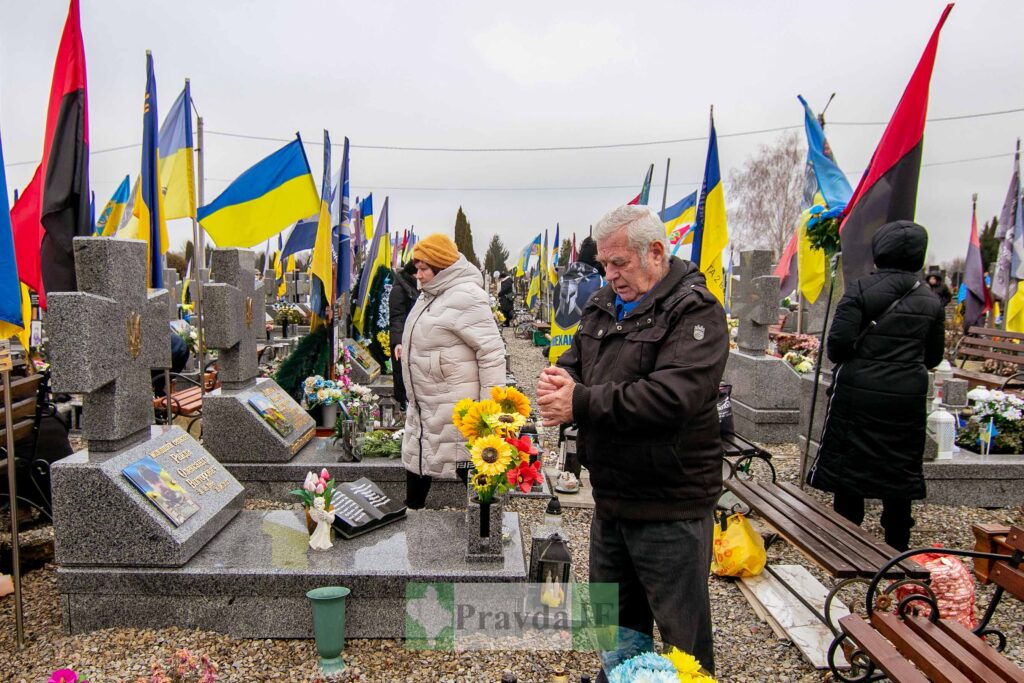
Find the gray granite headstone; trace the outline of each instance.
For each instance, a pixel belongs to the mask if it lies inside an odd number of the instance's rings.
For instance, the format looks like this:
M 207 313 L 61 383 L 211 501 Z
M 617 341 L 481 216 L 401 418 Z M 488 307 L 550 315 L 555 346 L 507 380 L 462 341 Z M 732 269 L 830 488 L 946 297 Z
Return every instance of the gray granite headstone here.
M 179 319 L 178 306 L 180 295 L 179 281 L 176 269 L 166 267 L 163 271 L 164 288 L 168 293 L 168 320 L 175 320 Z
M 968 388 L 968 380 L 962 379 L 946 379 L 943 384 L 943 403 L 947 406 L 959 408 L 966 407 L 968 402 L 967 398 Z
M 356 383 L 369 386 L 381 376 L 381 367 L 363 346 L 351 338 L 345 338 L 342 343 L 349 353 L 351 370 L 351 379 Z
M 146 291 L 146 243 L 142 241 L 94 237 L 75 237 L 73 246 L 79 292 L 52 293 L 46 319 L 53 388 L 57 392 L 83 393 L 83 433 L 93 454 L 112 452 L 147 438 L 149 427 L 153 422 L 151 370 L 170 367 L 170 331 L 167 324 L 167 291 L 161 290 Z
M 212 275 L 215 281 L 204 286 L 204 326 L 206 348 L 218 349 L 219 379 L 223 387 L 229 389 L 241 389 L 251 384 L 258 374 L 256 346 L 257 339 L 264 332 L 262 316 L 257 317 L 257 296 L 261 305 L 265 299 L 263 293 L 255 290 L 254 252 L 241 249 L 214 249 L 212 257 Z
M 777 322 L 779 278 L 771 275 L 773 265 L 771 252 L 766 250 L 749 250 L 741 252 L 742 275 L 738 301 L 734 299 L 735 316 L 740 320 L 737 343 L 741 350 L 756 354 L 764 353 L 768 343 L 768 326 Z
M 142 567 L 177 567 L 186 563 L 241 510 L 245 496 L 243 486 L 190 435 L 178 427 L 152 427 L 152 438 L 97 462 L 85 450 L 56 462 L 51 468 L 56 562 L 63 567 L 74 565 L 112 565 Z M 123 470 L 148 457 L 161 469 L 159 490 L 152 486 L 145 495 L 126 475 Z M 171 519 L 171 513 L 199 507 L 181 523 Z

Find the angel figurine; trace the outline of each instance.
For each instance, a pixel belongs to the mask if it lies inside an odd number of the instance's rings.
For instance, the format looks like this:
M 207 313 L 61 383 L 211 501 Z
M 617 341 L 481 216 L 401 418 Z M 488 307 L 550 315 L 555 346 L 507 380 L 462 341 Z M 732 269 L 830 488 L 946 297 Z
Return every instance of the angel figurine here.
M 313 506 L 309 511 L 310 518 L 316 523 L 316 527 L 309 540 L 309 546 L 315 550 L 323 550 L 330 549 L 333 545 L 330 540 L 330 530 L 335 517 L 334 510 L 325 510 L 325 501 L 323 497 L 315 497 Z

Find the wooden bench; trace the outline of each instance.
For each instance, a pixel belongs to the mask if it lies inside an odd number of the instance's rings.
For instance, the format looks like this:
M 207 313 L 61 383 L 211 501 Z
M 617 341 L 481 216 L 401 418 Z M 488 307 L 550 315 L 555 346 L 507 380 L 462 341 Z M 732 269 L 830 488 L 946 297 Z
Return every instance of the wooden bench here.
M 974 550 L 980 553 L 993 553 L 1003 555 L 1009 555 L 1013 552 L 1005 540 L 1010 531 L 1010 526 L 989 524 L 972 524 L 972 531 L 975 537 L 975 545 Z M 974 566 L 975 575 L 980 584 L 990 584 L 989 575 L 992 562 L 986 559 L 974 559 Z
M 1024 334 L 983 327 L 970 327 L 967 332 L 959 341 L 954 352 L 954 363 L 959 363 L 960 367 L 954 368 L 954 376 L 961 379 L 966 379 L 971 387 L 980 386 L 999 389 L 1024 387 Z M 969 361 L 983 361 L 992 360 L 1016 365 L 1015 374 L 1006 376 L 975 370 L 968 370 L 963 367 Z
M 900 554 L 897 550 L 874 538 L 858 526 L 816 501 L 794 484 L 775 481 L 773 468 L 771 482 L 760 482 L 742 472 L 743 464 L 761 456 L 744 456 L 733 465 L 731 475 L 723 481 L 725 489 L 734 495 L 779 535 L 793 545 L 807 558 L 837 580 L 825 600 L 823 614 L 811 611 L 839 637 L 840 630 L 831 617 L 831 604 L 842 589 L 856 583 L 867 584 L 885 566 L 887 576 L 894 579 L 926 579 L 930 573 L 919 564 L 910 560 L 890 565 L 890 559 Z M 777 576 L 784 587 L 804 602 L 795 589 Z
M 13 435 L 15 444 L 33 436 L 37 426 L 37 411 L 39 388 L 43 378 L 42 374 L 38 373 L 27 377 L 11 377 L 10 384 L 12 412 Z M 7 432 L 2 411 L 0 414 L 0 465 L 6 467 L 7 458 L 6 447 Z M 0 394 L 0 412 L 4 408 L 2 392 Z
M 834 665 L 835 652 L 847 638 L 858 648 L 847 657 L 856 667 L 856 671 L 843 673 L 841 680 L 875 680 L 882 673 L 896 683 L 924 683 L 929 681 L 986 683 L 990 681 L 1024 682 L 1024 671 L 1001 654 L 1006 642 L 1005 636 L 989 626 L 990 620 L 1005 593 L 1024 601 L 1024 570 L 1021 566 L 1024 555 L 1024 528 L 1012 526 L 1006 537 L 1006 544 L 1012 552 L 1007 554 L 960 550 L 942 550 L 949 554 L 988 560 L 991 564 L 990 578 L 998 587 L 984 616 L 973 631 L 954 621 L 942 619 L 930 596 L 922 597 L 931 607 L 929 617 L 920 616 L 915 608 L 923 603 L 919 600 L 906 601 L 893 612 L 884 611 L 875 604 L 893 604 L 887 600 L 883 603 L 878 601 L 880 587 L 884 579 L 884 569 L 873 580 L 866 597 L 867 620 L 853 613 L 839 620 L 844 635 L 830 647 L 829 660 L 834 674 L 840 676 Z M 892 565 L 918 554 L 935 552 L 934 547 L 909 551 L 892 560 Z M 985 641 L 986 634 L 996 636 L 999 644 L 994 648 Z
M 157 397 L 153 399 L 154 410 L 159 418 L 166 424 L 171 424 L 176 416 L 188 418 L 186 431 L 190 431 L 192 427 L 202 416 L 203 393 L 214 390 L 220 384 L 217 380 L 217 373 L 215 371 L 205 373 L 203 390 L 195 380 L 179 375 L 172 375 L 170 402 L 170 416 L 167 409 L 168 397 Z M 176 381 L 185 385 L 180 389 L 175 386 Z

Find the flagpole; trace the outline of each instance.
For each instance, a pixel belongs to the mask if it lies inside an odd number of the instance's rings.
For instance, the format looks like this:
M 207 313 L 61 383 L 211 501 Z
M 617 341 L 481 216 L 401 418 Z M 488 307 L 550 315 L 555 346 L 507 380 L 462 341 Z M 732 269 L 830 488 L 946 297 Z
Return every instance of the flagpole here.
M 667 205 L 667 194 L 669 182 L 669 175 L 671 158 L 667 158 L 666 163 L 666 172 L 664 189 L 663 194 L 663 200 L 661 210 L 663 214 Z
M 813 383 L 807 430 L 805 438 L 804 449 L 800 459 L 800 475 L 799 486 L 802 490 L 806 485 L 807 467 L 813 430 L 823 357 L 825 353 L 825 344 L 833 298 L 835 281 L 841 256 L 841 251 L 833 256 L 829 265 L 830 270 L 829 287 L 822 329 L 819 339 L 819 349 L 815 364 L 814 383 Z
M 200 398 L 205 396 L 205 361 L 206 355 L 204 322 L 202 302 L 204 284 L 202 280 L 202 272 L 205 268 L 206 260 L 204 231 L 200 229 L 197 218 L 193 215 L 194 259 L 195 267 L 194 278 L 196 283 L 195 298 L 195 305 L 199 334 L 198 342 Z M 204 121 L 202 116 L 197 116 L 196 142 L 197 148 L 197 206 L 205 206 L 205 198 L 204 157 L 205 153 L 204 136 Z
M 4 407 L 4 421 L 6 436 L 7 471 L 11 525 L 12 574 L 14 593 L 14 605 L 17 647 L 20 651 L 24 645 L 23 610 L 21 588 L 20 557 L 16 482 L 16 464 L 14 446 L 14 422 L 12 416 L 12 409 L 10 389 L 10 371 L 12 367 L 9 341 L 3 339 L 0 343 L 0 372 L 2 376 Z

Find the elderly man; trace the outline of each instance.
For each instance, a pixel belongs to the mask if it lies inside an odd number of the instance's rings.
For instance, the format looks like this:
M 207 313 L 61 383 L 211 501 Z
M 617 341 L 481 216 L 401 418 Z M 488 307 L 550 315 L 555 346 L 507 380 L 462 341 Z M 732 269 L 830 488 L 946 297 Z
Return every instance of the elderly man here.
M 714 668 L 708 583 L 713 527 L 712 511 L 721 489 L 722 457 L 716 401 L 728 351 L 728 334 L 724 311 L 695 264 L 668 255 L 664 224 L 647 206 L 622 206 L 605 215 L 593 229 L 608 284 L 590 298 L 570 349 L 538 378 L 537 396 L 545 427 L 571 422 L 579 426 L 578 448 L 581 459 L 590 471 L 596 505 L 590 540 L 590 582 L 619 584 L 619 631 L 650 638 L 656 621 L 663 641 L 696 656 L 710 672 Z

